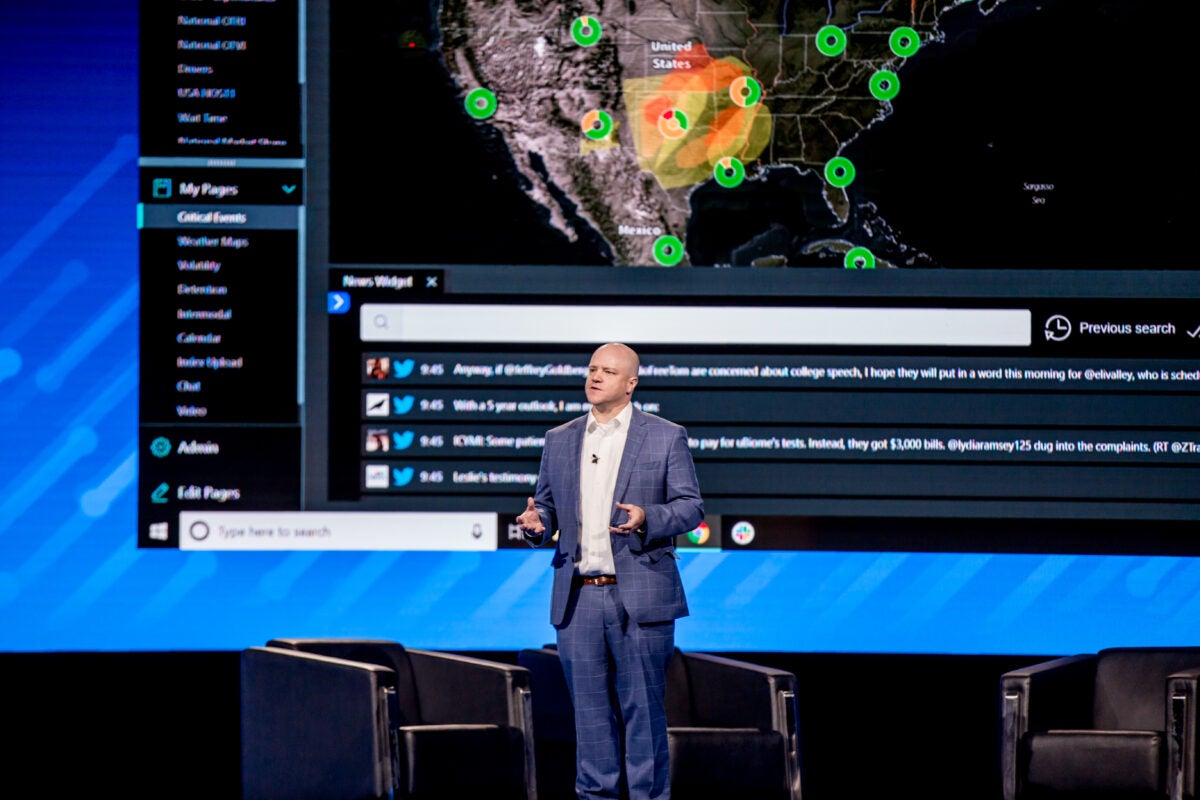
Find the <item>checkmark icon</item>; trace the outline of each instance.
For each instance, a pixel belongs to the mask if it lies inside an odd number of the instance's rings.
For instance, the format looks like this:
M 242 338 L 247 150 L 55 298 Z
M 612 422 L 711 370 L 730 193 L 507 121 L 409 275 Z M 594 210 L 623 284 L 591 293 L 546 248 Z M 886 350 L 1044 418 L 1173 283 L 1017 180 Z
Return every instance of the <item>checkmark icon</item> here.
M 1193 338 L 1197 338 L 1200 334 L 1200 326 L 1197 326 L 1195 329 L 1187 332 L 1189 337 Z

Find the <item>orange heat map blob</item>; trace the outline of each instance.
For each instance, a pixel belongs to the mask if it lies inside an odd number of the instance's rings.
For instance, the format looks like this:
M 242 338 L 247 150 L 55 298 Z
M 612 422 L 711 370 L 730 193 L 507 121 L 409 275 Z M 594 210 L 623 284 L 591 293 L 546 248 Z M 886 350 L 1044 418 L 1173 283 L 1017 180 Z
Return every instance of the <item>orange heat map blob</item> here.
M 717 162 L 731 155 L 746 163 L 756 159 L 769 144 L 772 126 L 770 112 L 762 101 L 743 107 L 735 103 L 730 94 L 730 86 L 740 78 L 751 77 L 751 68 L 736 57 L 712 58 L 702 44 L 697 43 L 687 55 L 688 67 L 676 69 L 664 74 L 626 80 L 623 91 L 640 168 L 653 174 L 664 188 L 675 188 L 699 183 L 709 179 Z M 667 130 L 674 135 L 664 135 L 664 127 L 659 123 L 671 112 L 679 113 L 686 122 L 686 132 L 680 137 L 672 124 Z

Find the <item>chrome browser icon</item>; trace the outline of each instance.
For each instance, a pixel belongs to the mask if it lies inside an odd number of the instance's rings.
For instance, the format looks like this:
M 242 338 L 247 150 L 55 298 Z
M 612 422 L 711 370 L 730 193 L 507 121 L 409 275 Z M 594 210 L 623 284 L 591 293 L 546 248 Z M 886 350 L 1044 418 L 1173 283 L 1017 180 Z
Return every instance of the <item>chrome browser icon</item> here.
M 701 522 L 698 526 L 687 534 L 688 539 L 691 544 L 698 545 L 704 544 L 710 539 L 711 533 L 710 528 L 707 523 Z

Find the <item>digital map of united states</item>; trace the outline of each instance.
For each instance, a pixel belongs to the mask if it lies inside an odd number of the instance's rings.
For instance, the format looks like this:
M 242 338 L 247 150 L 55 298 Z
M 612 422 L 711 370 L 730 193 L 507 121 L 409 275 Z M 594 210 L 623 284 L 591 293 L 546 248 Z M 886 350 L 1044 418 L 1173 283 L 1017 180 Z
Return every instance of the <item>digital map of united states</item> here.
M 604 237 L 615 265 L 689 266 L 688 229 L 698 186 L 725 189 L 729 202 L 777 169 L 811 173 L 823 180 L 822 200 L 835 217 L 845 223 L 850 211 L 846 191 L 856 178 L 855 164 L 842 152 L 886 115 L 901 97 L 904 61 L 939 40 L 941 15 L 965 3 L 952 0 L 904 0 L 900 2 L 744 2 L 715 0 L 543 3 L 514 0 L 443 0 L 439 21 L 443 59 L 462 92 L 465 111 L 481 125 L 492 125 L 506 143 L 529 197 L 549 212 L 550 224 L 574 241 L 585 224 Z M 845 235 L 819 244 L 843 254 L 846 267 L 876 267 L 873 252 Z M 969 0 L 976 13 L 988 13 L 1005 0 L 982 4 Z M 785 265 L 786 255 L 766 253 L 762 265 Z

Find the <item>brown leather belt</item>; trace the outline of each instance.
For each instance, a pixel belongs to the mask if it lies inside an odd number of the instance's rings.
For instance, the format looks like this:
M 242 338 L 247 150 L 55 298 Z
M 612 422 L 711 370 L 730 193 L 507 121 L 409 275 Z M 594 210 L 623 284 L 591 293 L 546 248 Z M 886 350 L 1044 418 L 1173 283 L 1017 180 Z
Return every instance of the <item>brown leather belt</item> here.
M 600 586 L 616 584 L 617 580 L 615 575 L 587 575 L 580 578 L 582 584 Z

